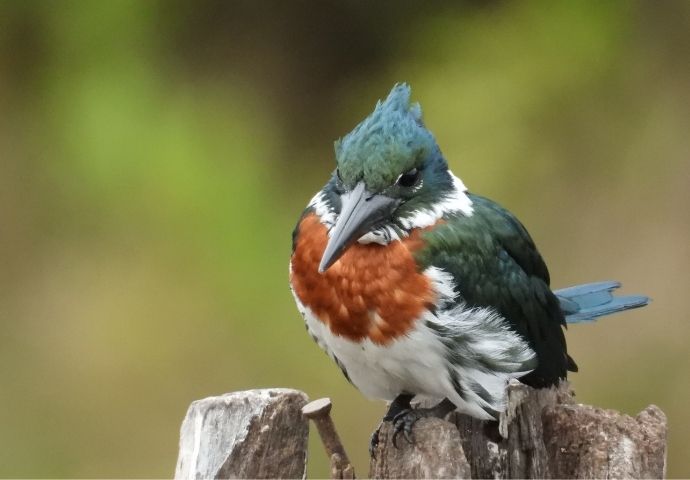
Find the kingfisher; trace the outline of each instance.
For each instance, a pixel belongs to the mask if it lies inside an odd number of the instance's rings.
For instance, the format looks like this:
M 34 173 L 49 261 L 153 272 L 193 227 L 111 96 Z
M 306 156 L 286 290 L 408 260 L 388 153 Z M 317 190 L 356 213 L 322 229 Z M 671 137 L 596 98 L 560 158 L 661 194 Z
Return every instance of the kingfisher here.
M 295 227 L 290 265 L 290 287 L 309 334 L 340 368 L 347 379 L 367 397 L 391 402 L 382 420 L 394 422 L 394 441 L 400 433 L 412 443 L 412 427 L 418 419 L 430 416 L 442 417 L 454 410 L 485 420 L 496 420 L 505 408 L 508 382 L 514 379 L 535 388 L 551 387 L 578 369 L 568 352 L 564 332 L 566 324 L 592 321 L 601 316 L 646 305 L 650 299 L 642 295 L 613 296 L 620 283 L 613 281 L 590 283 L 552 291 L 548 269 L 527 230 L 515 216 L 494 201 L 469 191 L 460 179 L 452 173 L 432 133 L 424 126 L 420 104 L 410 102 L 410 86 L 397 83 L 384 101 L 378 101 L 373 112 L 335 144 L 336 167 L 325 186 L 312 198 Z M 370 453 L 378 441 L 378 428 L 372 437 Z M 435 406 L 414 407 L 421 399 Z

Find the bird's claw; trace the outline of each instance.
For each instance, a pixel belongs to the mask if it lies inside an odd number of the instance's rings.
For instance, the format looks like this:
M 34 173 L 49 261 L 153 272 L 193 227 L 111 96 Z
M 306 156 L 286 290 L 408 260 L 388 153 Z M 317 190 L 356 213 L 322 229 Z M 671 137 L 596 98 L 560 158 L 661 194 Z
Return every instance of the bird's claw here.
M 428 408 L 418 408 L 414 409 L 409 407 L 395 410 L 399 413 L 395 414 L 390 412 L 385 416 L 382 422 L 373 433 L 370 440 L 369 451 L 371 457 L 376 459 L 375 452 L 379 443 L 380 430 L 385 421 L 391 421 L 393 425 L 393 429 L 392 442 L 395 448 L 399 448 L 397 441 L 399 435 L 402 433 L 406 441 L 411 445 L 415 443 L 415 437 L 413 433 L 413 426 L 419 419 L 429 417 L 444 418 L 446 414 L 455 409 L 454 405 L 446 399 L 434 407 Z
M 393 420 L 394 434 L 393 432 L 392 442 L 395 448 L 399 448 L 397 444 L 397 438 L 402 433 L 406 441 L 410 444 L 415 444 L 415 439 L 412 430 L 413 425 L 423 416 L 418 410 L 406 409 L 394 416 Z
M 391 420 L 393 424 L 393 431 L 392 442 L 395 448 L 399 448 L 397 442 L 398 436 L 402 433 L 406 441 L 410 444 L 414 444 L 415 440 L 412 431 L 412 427 L 417 420 L 423 416 L 417 413 L 417 411 L 412 409 L 406 409 L 398 414 Z M 369 445 L 369 453 L 371 458 L 376 459 L 376 450 L 379 444 L 380 429 L 383 425 L 383 421 L 371 435 Z

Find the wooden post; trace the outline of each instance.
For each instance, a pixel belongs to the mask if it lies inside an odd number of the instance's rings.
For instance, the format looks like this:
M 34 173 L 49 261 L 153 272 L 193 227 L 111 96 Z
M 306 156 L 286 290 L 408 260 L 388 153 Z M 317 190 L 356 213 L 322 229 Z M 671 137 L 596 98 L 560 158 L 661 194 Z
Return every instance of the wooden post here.
M 175 479 L 240 478 L 304 478 L 306 471 L 306 463 L 308 432 L 308 420 L 302 416 L 301 410 L 308 400 L 305 394 L 296 390 L 275 388 L 231 393 L 216 397 L 211 397 L 193 402 L 189 408 L 181 428 L 179 455 L 175 475 Z
M 414 427 L 415 444 L 408 444 L 402 436 L 398 438 L 398 449 L 392 445 L 392 424 L 386 422 L 380 430 L 379 444 L 370 465 L 370 478 L 661 478 L 666 475 L 666 417 L 657 406 L 649 406 L 634 418 L 615 411 L 576 404 L 567 382 L 557 388 L 536 390 L 516 382 L 508 386 L 508 407 L 498 422 L 486 422 L 456 413 L 449 414 L 445 420 L 431 418 L 418 421 Z M 175 479 L 230 478 L 303 478 L 306 471 L 308 420 L 301 413 L 307 402 L 305 393 L 287 389 L 268 389 L 233 393 L 192 402 L 181 428 L 180 449 Z M 321 399 L 307 405 L 303 413 L 314 420 L 331 460 L 332 478 L 354 478 L 354 472 L 328 414 L 331 406 L 329 399 Z
M 611 410 L 606 410 L 584 405 L 561 405 L 544 410 L 544 434 L 553 477 L 590 478 L 664 478 L 666 474 L 666 417 L 660 409 L 653 405 L 647 407 L 634 418 Z
M 443 478 L 451 476 L 458 478 L 663 478 L 666 472 L 666 417 L 658 407 L 650 406 L 634 418 L 617 412 L 576 404 L 566 382 L 557 388 L 536 390 L 516 382 L 509 386 L 508 407 L 498 423 L 482 421 L 452 412 L 445 421 L 434 419 L 421 419 L 414 428 L 417 443 L 413 446 L 399 440 L 400 451 L 392 445 L 390 423 L 383 426 L 375 458 L 370 463 L 371 478 Z

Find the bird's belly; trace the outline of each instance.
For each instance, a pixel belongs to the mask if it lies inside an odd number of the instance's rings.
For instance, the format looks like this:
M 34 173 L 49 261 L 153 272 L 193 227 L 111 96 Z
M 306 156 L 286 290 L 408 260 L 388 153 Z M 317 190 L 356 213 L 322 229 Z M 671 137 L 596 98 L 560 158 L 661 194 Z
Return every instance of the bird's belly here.
M 503 319 L 488 309 L 466 308 L 460 305 L 433 313 L 426 311 L 406 334 L 383 345 L 375 343 L 371 339 L 353 340 L 335 333 L 309 307 L 305 306 L 295 293 L 295 299 L 310 335 L 341 369 L 350 382 L 368 397 L 392 401 L 398 394 L 409 393 L 425 399 L 437 399 L 448 398 L 460 411 L 481 419 L 495 418 L 505 405 L 505 386 L 510 379 L 522 377 L 533 368 L 534 353 L 522 339 L 505 328 Z M 490 363 L 493 369 L 486 370 Z
M 401 393 L 406 392 L 440 399 L 445 397 L 452 387 L 446 373 L 448 367 L 444 357 L 443 346 L 421 321 L 407 334 L 385 345 L 379 345 L 368 339 L 354 341 L 335 334 L 306 307 L 305 312 L 305 322 L 310 333 L 316 341 L 333 359 L 343 371 L 348 379 L 367 397 L 388 400 L 392 400 Z

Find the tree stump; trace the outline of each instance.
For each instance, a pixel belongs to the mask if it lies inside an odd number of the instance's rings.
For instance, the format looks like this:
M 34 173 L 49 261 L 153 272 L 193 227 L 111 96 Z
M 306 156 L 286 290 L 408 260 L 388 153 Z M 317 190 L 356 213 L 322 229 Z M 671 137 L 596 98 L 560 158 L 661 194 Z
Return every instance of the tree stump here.
M 389 421 L 381 427 L 375 458 L 370 462 L 370 478 L 664 478 L 666 471 L 666 417 L 657 406 L 649 406 L 634 418 L 620 413 L 575 403 L 567 382 L 556 388 L 536 390 L 516 382 L 508 386 L 508 406 L 498 422 L 481 421 L 461 414 L 451 413 L 444 420 L 431 418 L 418 421 L 413 428 L 415 444 L 408 444 L 402 435 L 398 439 L 398 449 L 392 445 L 392 426 Z M 286 389 L 268 389 L 233 393 L 192 402 L 181 428 L 180 449 L 175 479 L 228 478 L 303 478 L 306 473 L 308 420 L 301 414 L 308 397 L 302 392 Z M 332 478 L 354 478 L 354 472 L 330 418 L 330 399 L 313 401 L 303 412 L 316 423 L 331 462 Z
M 617 412 L 584 405 L 559 405 L 545 410 L 543 416 L 547 452 L 552 466 L 551 477 L 591 478 L 664 478 L 666 474 L 666 417 L 660 409 L 653 405 L 647 407 L 634 418 Z
M 242 391 L 195 401 L 190 405 L 181 428 L 179 455 L 175 475 L 175 479 L 238 478 L 304 478 L 306 471 L 306 463 L 308 432 L 308 421 L 302 416 L 301 409 L 307 402 L 307 396 L 299 390 L 273 389 Z
M 437 419 L 422 419 L 413 427 L 417 443 L 412 446 L 399 438 L 399 450 L 392 445 L 390 423 L 382 427 L 378 449 L 370 465 L 370 477 L 375 478 L 530 478 L 663 478 L 666 472 L 666 417 L 657 406 L 649 406 L 635 418 L 613 411 L 575 404 L 567 382 L 556 388 L 536 390 L 516 382 L 509 386 L 508 407 L 498 422 L 481 421 L 465 415 L 452 413 L 444 421 Z

